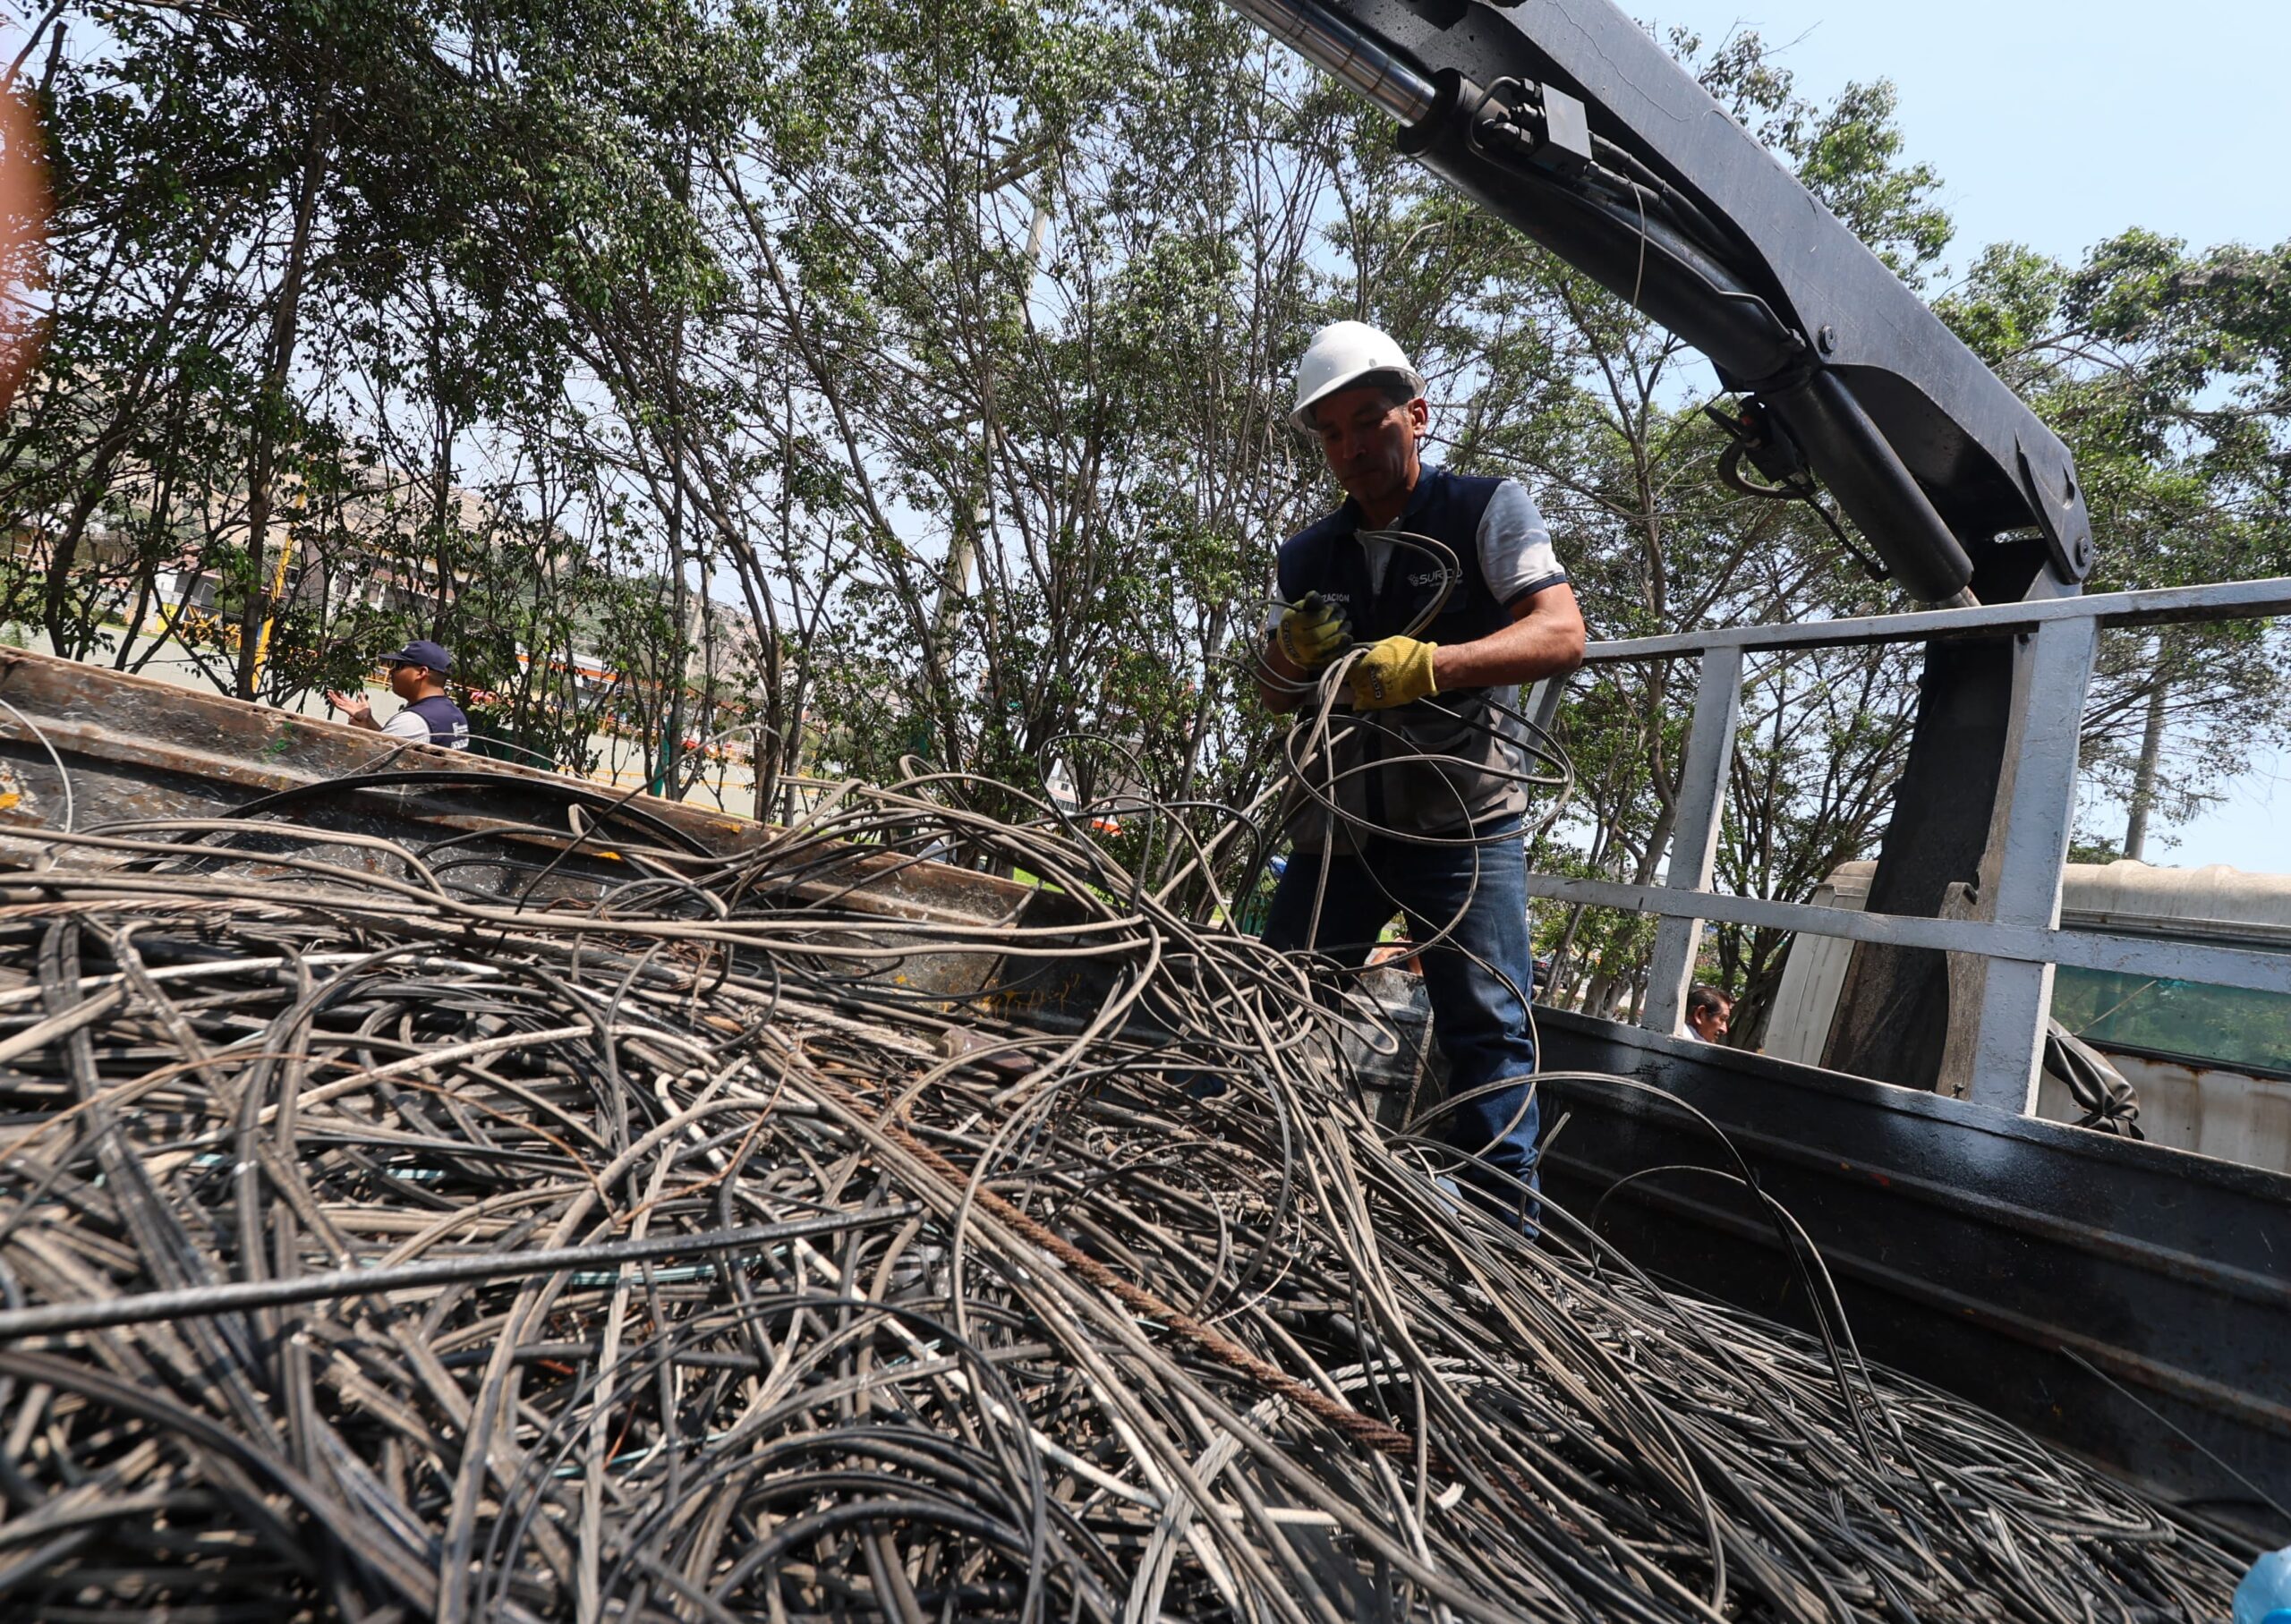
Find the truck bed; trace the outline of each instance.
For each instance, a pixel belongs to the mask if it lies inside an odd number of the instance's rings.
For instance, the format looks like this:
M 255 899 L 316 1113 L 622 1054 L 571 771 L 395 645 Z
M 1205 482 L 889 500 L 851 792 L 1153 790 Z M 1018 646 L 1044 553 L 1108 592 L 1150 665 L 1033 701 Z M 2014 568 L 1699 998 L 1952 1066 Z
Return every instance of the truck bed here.
M 1546 1187 L 1582 1215 L 1626 1174 L 1671 1164 L 1730 1165 L 1708 1129 L 1672 1101 L 1692 1107 L 1713 1121 L 1818 1246 L 1867 1356 L 1910 1372 L 2100 1462 L 2161 1496 L 2222 1518 L 2275 1546 L 2291 1540 L 2279 1507 L 2291 1501 L 2291 1177 L 1561 1012 L 1538 1012 L 1546 1068 L 1614 1073 L 1645 1088 L 1560 1075 L 1546 1082 L 1545 1123 L 1568 1119 L 1546 1152 Z M 1640 1179 L 1619 1187 L 1601 1212 L 1602 1229 L 1637 1263 L 1695 1289 L 1789 1322 L 1810 1323 L 1804 1295 L 1775 1229 L 1740 1190 L 1688 1173 Z

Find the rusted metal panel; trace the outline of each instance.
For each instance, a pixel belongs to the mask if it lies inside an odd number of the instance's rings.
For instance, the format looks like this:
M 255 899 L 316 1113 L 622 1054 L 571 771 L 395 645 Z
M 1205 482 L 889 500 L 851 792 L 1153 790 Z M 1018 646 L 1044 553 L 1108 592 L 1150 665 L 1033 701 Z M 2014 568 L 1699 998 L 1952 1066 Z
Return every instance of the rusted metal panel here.
M 418 847 L 444 838 L 465 837 L 459 853 L 498 861 L 506 895 L 515 895 L 534 868 L 575 842 L 574 808 L 588 822 L 609 815 L 639 824 L 619 838 L 660 847 L 664 860 L 734 857 L 787 833 L 750 821 L 649 795 L 630 796 L 567 776 L 425 745 L 408 745 L 374 733 L 50 657 L 0 649 L 0 868 L 42 863 L 53 849 L 47 842 L 6 838 L 7 829 L 89 829 L 133 820 L 238 816 L 269 795 L 294 795 L 291 815 L 326 829 L 386 837 Z M 823 863 L 796 895 L 890 922 L 940 917 L 1038 926 L 1071 923 L 1080 913 L 1065 897 L 984 873 L 822 842 Z M 955 998 L 1002 979 L 996 963 L 928 951 L 885 966 L 884 974 Z M 562 872 L 571 889 L 614 878 L 609 839 L 586 839 Z M 1085 995 L 1086 974 L 1040 991 L 1043 1006 Z M 83 850 L 80 860 L 103 863 L 105 855 Z
M 2133 1087 L 2140 1102 L 2140 1127 L 2150 1143 L 2291 1174 L 2291 1079 L 2099 1043 L 2095 1045 Z M 2039 1115 L 2051 1121 L 2074 1122 L 2082 1114 L 2063 1082 L 2047 1073 L 2040 1092 Z

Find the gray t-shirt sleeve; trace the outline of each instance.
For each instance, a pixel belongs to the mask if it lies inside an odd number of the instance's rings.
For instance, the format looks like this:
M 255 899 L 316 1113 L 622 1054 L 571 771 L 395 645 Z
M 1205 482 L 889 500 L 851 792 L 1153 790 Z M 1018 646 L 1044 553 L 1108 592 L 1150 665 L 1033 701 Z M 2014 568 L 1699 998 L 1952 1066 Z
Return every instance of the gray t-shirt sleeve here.
M 422 716 L 409 709 L 401 709 L 380 726 L 380 731 L 388 736 L 425 744 L 430 742 L 431 733 L 429 725 Z
M 1553 547 L 1548 529 L 1526 489 L 1508 478 L 1498 487 L 1482 515 L 1478 540 L 1483 574 L 1496 602 L 1507 608 L 1534 592 L 1568 581 Z

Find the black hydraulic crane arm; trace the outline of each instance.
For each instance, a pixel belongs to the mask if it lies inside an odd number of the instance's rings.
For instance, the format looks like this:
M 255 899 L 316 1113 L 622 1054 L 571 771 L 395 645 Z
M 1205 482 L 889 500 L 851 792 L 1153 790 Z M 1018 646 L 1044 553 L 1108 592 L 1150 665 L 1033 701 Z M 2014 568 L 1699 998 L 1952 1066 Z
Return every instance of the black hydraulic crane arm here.
M 1489 209 L 1704 353 L 1746 408 L 1721 419 L 1774 486 L 1805 489 L 1807 471 L 1820 480 L 1912 596 L 1923 602 L 1997 601 L 2074 591 L 2092 565 L 2090 520 L 2068 449 L 1897 277 L 1625 13 L 1605 0 L 1227 0 L 1235 9 L 1396 117 L 1401 147 Z

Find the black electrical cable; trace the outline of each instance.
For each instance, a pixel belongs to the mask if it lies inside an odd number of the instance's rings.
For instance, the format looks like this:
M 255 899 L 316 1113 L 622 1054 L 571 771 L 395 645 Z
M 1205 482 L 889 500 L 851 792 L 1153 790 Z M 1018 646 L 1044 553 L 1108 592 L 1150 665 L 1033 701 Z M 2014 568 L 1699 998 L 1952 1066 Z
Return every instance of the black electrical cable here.
M 1750 448 L 1738 439 L 1722 455 L 1719 464 L 1720 481 L 1737 493 L 1759 500 L 1803 503 L 1821 521 L 1839 547 L 1874 582 L 1890 579 L 1891 572 L 1883 561 L 1860 548 L 1849 537 L 1810 478 L 1799 478 L 1779 484 L 1767 484 L 1752 480 L 1742 471 Z

